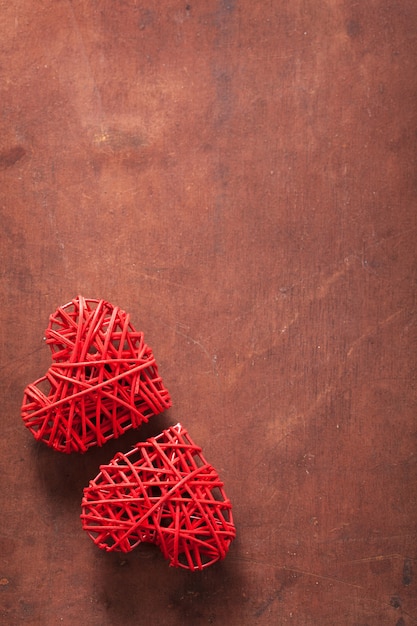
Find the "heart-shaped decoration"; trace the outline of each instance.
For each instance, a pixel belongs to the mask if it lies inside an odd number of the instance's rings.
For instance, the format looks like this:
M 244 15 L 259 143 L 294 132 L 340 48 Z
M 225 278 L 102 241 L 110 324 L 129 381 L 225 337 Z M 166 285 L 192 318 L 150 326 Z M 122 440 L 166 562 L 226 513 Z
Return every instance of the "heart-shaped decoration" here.
M 204 458 L 200 447 L 196 446 L 180 423 L 165 430 L 158 436 L 137 444 L 132 450 L 125 454 L 119 453 L 106 465 L 100 466 L 100 472 L 84 491 L 81 519 L 83 527 L 97 546 L 107 551 L 129 552 L 143 542 L 157 544 L 170 565 L 192 570 L 200 570 L 224 558 L 236 533 L 232 517 L 231 504 L 225 493 L 217 472 Z
M 78 296 L 51 315 L 45 334 L 47 343 L 51 348 L 53 362 L 46 375 L 26 387 L 22 405 L 22 419 L 36 439 L 61 452 L 84 452 L 92 446 L 100 446 L 110 439 L 116 438 L 131 428 L 137 428 L 151 416 L 159 413 L 171 406 L 170 396 L 159 375 L 157 365 L 151 349 L 145 344 L 143 333 L 135 330 L 126 312 L 104 300 L 88 299 Z

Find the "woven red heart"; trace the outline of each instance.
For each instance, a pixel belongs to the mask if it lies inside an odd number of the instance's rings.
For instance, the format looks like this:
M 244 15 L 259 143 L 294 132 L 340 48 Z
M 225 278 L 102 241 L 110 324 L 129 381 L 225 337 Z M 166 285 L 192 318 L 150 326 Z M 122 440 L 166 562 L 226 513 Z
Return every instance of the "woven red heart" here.
M 97 546 L 108 551 L 129 552 L 143 541 L 158 545 L 165 558 L 169 559 L 170 565 L 192 570 L 200 570 L 225 557 L 235 533 L 230 502 L 227 498 L 217 472 L 204 458 L 200 447 L 195 445 L 180 423 L 165 430 L 158 436 L 137 444 L 130 452 L 117 454 L 109 464 L 100 466 L 100 472 L 84 491 L 81 517 L 83 526 Z
M 143 333 L 136 331 L 129 321 L 129 315 L 118 307 L 103 300 L 89 299 L 78 296 L 51 315 L 46 333 L 46 343 L 51 347 L 53 363 L 46 375 L 31 384 L 25 389 L 22 407 L 22 418 L 34 437 L 61 452 L 85 452 L 89 447 L 102 445 L 108 440 L 119 436 L 131 428 L 137 428 L 151 416 L 160 413 L 171 405 L 170 396 L 159 375 L 157 365 L 151 349 L 145 344 Z

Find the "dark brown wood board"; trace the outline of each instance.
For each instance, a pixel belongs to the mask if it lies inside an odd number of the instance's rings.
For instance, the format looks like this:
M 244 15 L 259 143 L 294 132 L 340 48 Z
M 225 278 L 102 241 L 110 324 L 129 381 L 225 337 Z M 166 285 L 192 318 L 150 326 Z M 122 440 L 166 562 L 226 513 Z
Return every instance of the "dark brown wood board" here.
M 180 2 L 1 0 L 0 9 L 1 400 L 0 622 L 6 624 L 111 626 L 126 625 L 189 625 L 408 626 L 417 623 L 416 284 L 417 3 L 413 0 L 308 0 Z M 174 406 L 141 429 L 80 456 L 63 456 L 34 441 L 19 416 L 24 387 L 45 373 L 51 359 L 43 338 L 49 314 L 78 294 L 108 300 L 126 309 L 153 349 Z M 170 568 L 156 549 L 144 546 L 128 555 L 102 553 L 81 529 L 80 506 L 83 487 L 97 474 L 100 463 L 180 420 L 220 473 L 233 506 L 238 535 L 225 560 L 198 574 Z

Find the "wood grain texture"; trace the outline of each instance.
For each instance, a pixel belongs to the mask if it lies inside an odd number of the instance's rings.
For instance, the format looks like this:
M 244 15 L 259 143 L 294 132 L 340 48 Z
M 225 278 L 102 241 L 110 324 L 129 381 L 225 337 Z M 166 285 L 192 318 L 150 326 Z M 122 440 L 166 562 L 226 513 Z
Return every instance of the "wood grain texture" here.
M 135 0 L 0 2 L 0 100 L 1 326 L 1 436 L 0 619 L 4 624 L 193 625 L 407 626 L 417 623 L 416 274 L 417 5 L 414 0 L 358 2 L 347 0 L 237 1 L 140 3 Z M 76 295 L 107 299 L 130 312 L 134 326 L 144 331 L 174 402 L 173 408 L 141 429 L 84 456 L 64 457 L 35 443 L 19 418 L 23 388 L 46 371 L 50 359 L 42 338 L 49 314 Z M 101 553 L 82 531 L 79 518 L 82 489 L 112 455 L 180 420 L 219 472 L 232 501 L 238 535 L 225 561 L 198 575 L 170 569 L 157 551 L 144 547 L 125 557 Z

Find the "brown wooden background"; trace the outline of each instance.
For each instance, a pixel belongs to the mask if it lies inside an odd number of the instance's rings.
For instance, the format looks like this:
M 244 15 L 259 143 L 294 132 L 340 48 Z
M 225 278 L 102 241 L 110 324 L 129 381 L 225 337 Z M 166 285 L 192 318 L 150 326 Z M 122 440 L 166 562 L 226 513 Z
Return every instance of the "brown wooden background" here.
M 3 624 L 74 625 L 292 625 L 405 626 L 417 623 L 416 448 L 416 253 L 417 5 L 415 0 L 283 0 L 146 1 L 0 0 L 0 30 L 1 392 L 0 616 Z M 84 455 L 66 458 L 35 442 L 19 418 L 23 389 L 49 367 L 49 352 L 42 340 L 49 314 L 76 295 L 107 299 L 128 311 L 154 351 L 175 406 L 141 430 Z M 127 556 L 102 554 L 80 528 L 81 490 L 114 453 L 180 419 L 221 475 L 234 507 L 238 536 L 225 561 L 199 574 L 173 570 L 153 549 L 140 549 Z

